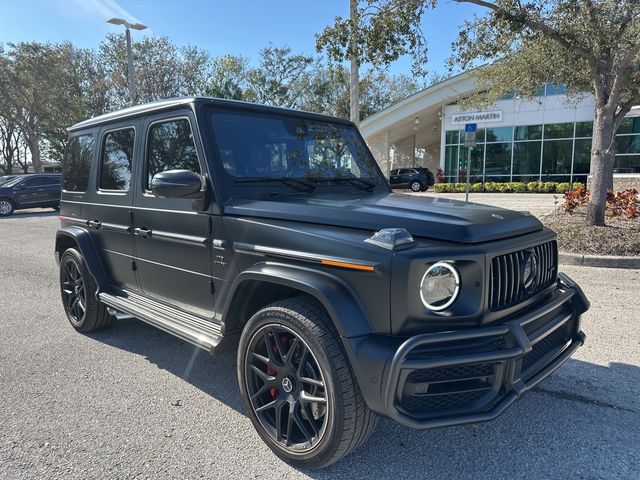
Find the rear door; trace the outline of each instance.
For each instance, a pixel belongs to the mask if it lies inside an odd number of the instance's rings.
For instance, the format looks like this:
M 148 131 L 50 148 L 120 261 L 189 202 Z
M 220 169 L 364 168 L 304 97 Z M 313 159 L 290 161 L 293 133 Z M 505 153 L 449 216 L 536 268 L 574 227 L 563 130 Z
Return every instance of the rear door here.
M 94 200 L 91 205 L 88 224 L 94 244 L 99 251 L 105 267 L 114 287 L 137 292 L 138 285 L 133 262 L 132 212 L 133 196 L 133 169 L 138 160 L 135 151 L 139 123 L 135 121 L 128 122 L 102 127 L 99 134 L 99 147 L 97 157 L 96 180 L 94 186 Z
M 61 177 L 56 175 L 51 175 L 46 177 L 47 181 L 45 185 L 46 193 L 46 204 L 52 206 L 59 205 L 61 193 Z
M 145 133 L 143 165 L 139 169 L 140 178 L 137 184 L 134 209 L 134 240 L 136 256 L 136 265 L 140 286 L 145 295 L 194 314 L 209 318 L 214 316 L 212 269 L 210 207 L 205 212 L 194 209 L 192 200 L 159 198 L 150 191 L 150 182 L 155 174 L 168 170 L 187 169 L 203 175 L 207 173 L 206 163 L 199 147 L 200 143 L 194 138 L 195 122 L 191 111 L 185 110 L 151 116 L 144 120 L 143 129 Z

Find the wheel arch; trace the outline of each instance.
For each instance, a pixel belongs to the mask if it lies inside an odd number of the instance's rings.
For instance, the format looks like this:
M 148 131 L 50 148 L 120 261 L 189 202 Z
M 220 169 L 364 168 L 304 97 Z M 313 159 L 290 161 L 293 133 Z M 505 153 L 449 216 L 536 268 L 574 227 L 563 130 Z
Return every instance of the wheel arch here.
M 327 273 L 307 268 L 282 264 L 262 263 L 254 266 L 240 273 L 233 282 L 223 311 L 222 322 L 223 336 L 241 331 L 249 317 L 261 308 L 273 302 L 299 294 L 305 294 L 316 300 L 326 311 L 341 337 L 353 337 L 372 333 L 371 326 L 353 291 L 340 279 Z
M 97 288 L 96 295 L 102 291 L 107 291 L 109 288 L 109 281 L 97 251 L 88 232 L 80 227 L 69 226 L 61 229 L 56 233 L 55 252 L 56 259 L 58 264 L 64 252 L 69 248 L 75 248 L 79 250 L 81 254 L 89 272 L 95 281 Z

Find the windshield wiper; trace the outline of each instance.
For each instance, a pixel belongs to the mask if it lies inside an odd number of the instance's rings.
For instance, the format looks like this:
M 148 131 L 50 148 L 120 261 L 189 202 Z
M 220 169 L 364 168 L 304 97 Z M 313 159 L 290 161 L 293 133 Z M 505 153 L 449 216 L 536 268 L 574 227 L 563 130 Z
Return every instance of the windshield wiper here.
M 311 183 L 301 179 L 293 177 L 243 177 L 234 179 L 236 183 L 259 183 L 280 182 L 299 190 L 307 192 L 311 192 L 315 189 L 315 185 Z
M 362 178 L 354 177 L 338 177 L 330 180 L 332 181 L 339 182 L 346 182 L 351 184 L 359 188 L 370 192 L 374 190 L 376 186 L 376 184 L 368 180 Z

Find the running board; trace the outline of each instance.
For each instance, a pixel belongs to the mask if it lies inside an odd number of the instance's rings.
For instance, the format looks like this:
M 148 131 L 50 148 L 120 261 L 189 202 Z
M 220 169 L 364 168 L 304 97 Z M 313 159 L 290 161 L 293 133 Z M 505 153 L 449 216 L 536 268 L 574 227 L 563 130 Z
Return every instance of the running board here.
M 221 326 L 203 319 L 133 293 L 127 292 L 122 296 L 101 292 L 98 296 L 99 300 L 108 306 L 118 311 L 130 315 L 210 352 L 222 341 Z

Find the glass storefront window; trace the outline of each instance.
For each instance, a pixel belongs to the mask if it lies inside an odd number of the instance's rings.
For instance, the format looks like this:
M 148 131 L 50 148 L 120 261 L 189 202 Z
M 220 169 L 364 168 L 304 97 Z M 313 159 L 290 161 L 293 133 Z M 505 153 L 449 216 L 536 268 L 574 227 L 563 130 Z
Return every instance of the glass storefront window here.
M 640 173 L 640 155 L 616 155 L 614 166 L 614 173 Z
M 542 138 L 542 125 L 530 125 L 528 126 L 519 126 L 515 127 L 515 140 L 538 140 Z
M 445 136 L 445 143 L 448 145 L 454 144 L 458 144 L 459 142 L 459 132 L 458 130 L 455 130 L 451 131 L 446 131 Z
M 535 175 L 536 179 L 539 175 L 540 169 L 540 159 L 542 142 L 515 142 L 514 146 L 513 163 L 513 175 L 522 174 Z
M 557 174 L 571 174 L 571 164 L 573 141 L 571 140 L 557 140 L 555 141 L 545 141 L 543 144 L 543 155 L 542 174 L 544 175 Z
M 640 133 L 640 117 L 627 117 L 622 120 L 617 132 L 619 134 L 623 134 Z
M 471 151 L 471 163 L 470 172 L 472 176 L 478 176 L 483 174 L 483 169 L 484 151 L 485 145 L 481 144 L 477 144 Z M 467 161 L 468 149 L 463 146 L 460 149 L 460 168 L 465 171 L 467 166 Z
M 445 176 L 457 176 L 458 172 L 458 146 L 445 146 Z
M 513 139 L 513 127 L 496 127 L 492 128 L 488 128 L 486 135 L 486 142 L 511 142 Z
M 559 95 L 563 95 L 567 93 L 567 88 L 563 85 L 546 84 L 546 96 Z
M 557 123 L 555 124 L 548 124 L 544 125 L 544 139 L 573 138 L 574 123 Z
M 486 145 L 486 156 L 485 175 L 510 175 L 512 144 L 510 143 L 495 143 Z
M 575 134 L 576 138 L 585 137 L 591 137 L 593 132 L 593 124 L 592 120 L 587 122 L 576 122 L 576 127 Z
M 588 174 L 590 171 L 591 149 L 591 139 L 576 139 L 574 149 L 574 159 L 573 170 L 574 174 Z
M 640 153 L 640 135 L 618 135 L 616 138 L 616 154 L 636 153 Z

